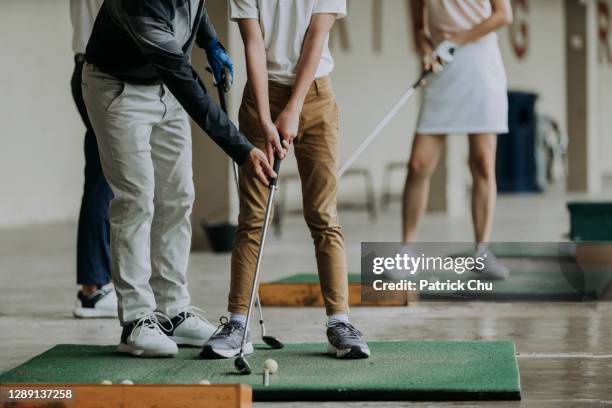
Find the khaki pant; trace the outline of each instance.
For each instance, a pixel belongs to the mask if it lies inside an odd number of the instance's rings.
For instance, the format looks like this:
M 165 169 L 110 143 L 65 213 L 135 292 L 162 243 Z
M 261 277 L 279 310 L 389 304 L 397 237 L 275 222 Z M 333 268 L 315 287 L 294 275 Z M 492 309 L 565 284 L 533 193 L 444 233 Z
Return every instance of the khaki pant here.
M 321 287 L 328 315 L 348 312 L 348 284 L 343 237 L 338 219 L 336 206 L 337 178 L 338 112 L 329 76 L 314 81 L 308 93 L 300 117 L 299 129 L 294 146 L 302 188 L 304 217 L 313 238 Z M 266 203 L 269 190 L 255 179 L 240 175 L 240 212 L 233 254 L 229 309 L 231 313 L 246 314 L 255 267 Z M 248 84 L 246 85 L 239 114 L 240 129 L 255 146 L 264 149 L 264 139 L 259 127 L 259 122 L 254 97 Z M 291 87 L 275 83 L 269 83 L 269 99 L 273 121 L 279 115 L 291 96 Z M 275 262 L 268 257 L 267 263 Z
M 187 288 L 186 275 L 191 239 L 190 215 L 194 198 L 194 189 L 192 177 L 192 151 L 190 125 L 186 112 L 164 85 L 147 86 L 127 84 L 101 72 L 87 63 L 83 70 L 83 93 L 88 113 L 96 135 L 104 174 L 114 194 L 110 207 L 111 274 L 118 296 L 120 321 L 125 323 L 157 310 L 173 317 L 191 303 Z

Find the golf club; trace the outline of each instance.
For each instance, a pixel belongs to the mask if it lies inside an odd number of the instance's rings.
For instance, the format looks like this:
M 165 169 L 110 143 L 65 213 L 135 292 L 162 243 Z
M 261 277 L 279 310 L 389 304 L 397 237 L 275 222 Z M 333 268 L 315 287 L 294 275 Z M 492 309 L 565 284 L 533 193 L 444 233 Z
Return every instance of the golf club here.
M 257 292 L 255 302 L 257 306 L 261 331 L 261 339 L 265 344 L 274 349 L 280 349 L 284 347 L 284 344 L 276 337 L 267 335 L 266 332 L 263 313 L 258 293 Z M 220 105 L 223 111 L 227 114 L 227 105 L 225 97 L 225 93 L 228 92 L 231 87 L 231 76 L 227 67 L 224 67 L 221 74 L 220 83 L 214 83 L 218 91 Z M 237 194 L 239 195 L 239 171 L 237 163 L 232 161 Z M 210 68 L 206 69 L 210 72 Z
M 405 104 L 425 82 L 429 77 L 439 72 L 445 66 L 453 61 L 454 56 L 457 46 L 449 41 L 443 41 L 436 48 L 432 55 L 432 60 L 437 61 L 441 69 L 436 71 L 432 68 L 423 71 L 417 80 L 404 94 L 359 146 L 346 162 L 342 165 L 337 174 L 338 179 L 342 177 L 345 173 L 360 156 L 365 150 L 379 135 L 386 126 L 396 115 Z
M 251 374 L 251 368 L 244 354 L 244 347 L 246 343 L 247 335 L 257 290 L 258 281 L 265 243 L 274 200 L 274 196 L 277 188 L 278 174 L 280 169 L 281 160 L 276 156 L 273 168 L 277 176 L 277 178 L 270 180 L 270 188 L 265 213 L 258 253 L 255 272 L 252 283 L 246 322 L 246 329 L 243 333 L 241 344 L 240 352 L 239 356 L 234 360 L 234 365 L 240 374 Z

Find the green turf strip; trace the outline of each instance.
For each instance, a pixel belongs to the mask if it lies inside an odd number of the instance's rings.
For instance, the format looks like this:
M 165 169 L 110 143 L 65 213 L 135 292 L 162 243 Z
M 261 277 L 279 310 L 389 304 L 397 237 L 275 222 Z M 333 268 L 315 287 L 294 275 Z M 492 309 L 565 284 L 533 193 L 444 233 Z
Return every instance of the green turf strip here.
M 566 271 L 545 271 L 540 272 L 535 270 L 523 271 L 512 270 L 509 279 L 493 282 L 494 291 L 471 291 L 467 290 L 458 292 L 419 290 L 420 299 L 454 299 L 465 298 L 483 300 L 530 300 L 573 301 L 600 299 L 612 282 L 612 272 L 580 272 L 570 268 Z M 476 274 L 469 272 L 459 275 L 452 272 L 443 272 L 441 273 L 423 273 L 409 279 L 416 281 L 423 279 L 430 281 L 438 280 L 443 282 L 447 280 L 467 282 L 479 278 Z M 301 273 L 284 278 L 272 283 L 295 284 L 319 283 L 318 276 L 313 273 Z M 349 273 L 349 283 L 359 283 L 361 278 L 359 273 Z
M 354 400 L 467 400 L 490 399 L 520 399 L 519 375 L 513 342 L 495 341 L 407 341 L 403 342 L 371 342 L 372 358 L 359 360 L 339 360 L 325 354 L 325 344 L 290 344 L 281 350 L 269 350 L 260 345 L 249 359 L 254 374 L 247 376 L 235 374 L 232 359 L 218 360 L 199 360 L 197 348 L 181 349 L 178 357 L 173 359 L 140 359 L 116 353 L 115 346 L 58 345 L 18 367 L 1 375 L 0 383 L 98 383 L 106 379 L 116 383 L 128 378 L 136 383 L 187 384 L 207 379 L 214 383 L 244 383 L 253 385 L 255 401 Z M 271 377 L 271 384 L 267 388 L 262 385 L 263 360 L 273 357 L 279 364 L 279 372 Z

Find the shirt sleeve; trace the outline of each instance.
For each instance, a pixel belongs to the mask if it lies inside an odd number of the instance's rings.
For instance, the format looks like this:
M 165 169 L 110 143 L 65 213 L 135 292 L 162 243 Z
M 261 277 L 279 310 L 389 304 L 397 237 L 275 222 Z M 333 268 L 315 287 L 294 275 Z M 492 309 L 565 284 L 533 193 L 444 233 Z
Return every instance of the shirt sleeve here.
M 207 47 L 213 39 L 217 38 L 216 32 L 212 24 L 209 19 L 207 11 L 205 7 L 202 12 L 201 22 L 200 23 L 198 29 L 196 40 L 197 45 L 201 48 L 206 49 Z
M 240 19 L 259 19 L 259 9 L 257 4 L 257 0 L 230 0 L 230 18 L 232 21 L 236 21 Z
M 346 0 L 317 0 L 316 4 L 314 8 L 313 14 L 324 14 L 322 13 L 336 14 L 338 20 L 346 17 L 347 13 L 347 7 Z
M 158 72 L 164 83 L 196 123 L 231 157 L 240 165 L 244 163 L 253 146 L 237 129 L 225 114 L 208 94 L 201 80 L 189 62 L 188 56 L 184 54 L 180 44 L 175 39 L 171 22 L 168 17 L 172 13 L 162 8 L 167 6 L 165 2 L 160 2 L 155 5 L 151 2 L 140 1 L 129 3 L 136 6 L 127 9 L 127 28 L 142 53 Z

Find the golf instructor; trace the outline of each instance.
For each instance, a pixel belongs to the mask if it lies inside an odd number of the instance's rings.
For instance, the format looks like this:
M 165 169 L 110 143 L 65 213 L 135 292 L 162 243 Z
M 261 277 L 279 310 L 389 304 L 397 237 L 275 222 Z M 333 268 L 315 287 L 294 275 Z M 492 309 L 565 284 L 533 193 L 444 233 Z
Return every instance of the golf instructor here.
M 230 0 L 231 19 L 238 22 L 245 48 L 248 78 L 239 114 L 240 128 L 255 145 L 265 150 L 269 157 L 273 159 L 280 134 L 285 143 L 293 143 L 302 187 L 304 217 L 314 243 L 319 277 L 327 314 L 328 351 L 339 358 L 367 358 L 371 353 L 361 333 L 348 320 L 348 286 L 344 242 L 336 207 L 337 179 L 338 110 L 333 91 L 330 77 L 334 64 L 328 45 L 329 32 L 337 19 L 346 16 L 346 0 Z M 241 171 L 239 183 L 240 197 L 240 212 L 232 260 L 231 283 L 228 308 L 231 316 L 204 346 L 201 356 L 205 358 L 232 357 L 239 353 L 247 317 L 250 289 L 253 282 L 268 190 L 248 177 Z M 245 346 L 245 354 L 253 352 L 250 340 Z
M 119 351 L 139 356 L 172 356 L 178 354 L 177 344 L 201 345 L 216 329 L 191 304 L 187 287 L 186 274 L 191 241 L 190 215 L 194 198 L 190 125 L 187 113 L 233 159 L 240 164 L 246 177 L 255 177 L 267 186 L 269 178 L 276 177 L 265 154 L 256 148 L 242 135 L 213 101 L 188 61 L 194 42 L 205 51 L 217 79 L 224 65 L 232 69 L 231 60 L 220 43 L 210 22 L 203 0 L 105 0 L 97 18 L 87 49 L 82 85 L 87 110 L 97 137 L 103 170 L 114 194 L 110 209 L 112 274 L 118 297 L 120 321 L 123 327 Z

